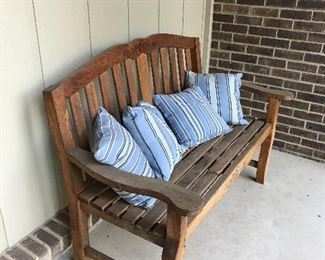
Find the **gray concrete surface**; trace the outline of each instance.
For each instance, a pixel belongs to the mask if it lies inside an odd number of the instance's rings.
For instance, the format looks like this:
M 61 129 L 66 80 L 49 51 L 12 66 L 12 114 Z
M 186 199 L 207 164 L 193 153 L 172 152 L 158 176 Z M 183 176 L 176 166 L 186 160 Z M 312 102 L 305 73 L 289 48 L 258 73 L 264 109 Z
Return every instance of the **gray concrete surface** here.
M 242 173 L 238 180 L 222 200 L 211 212 L 189 239 L 187 245 L 185 259 L 194 260 L 204 260 L 208 259 L 227 260 L 325 260 L 325 164 L 319 163 L 277 151 L 273 151 L 269 171 L 267 182 L 264 186 L 258 184 L 253 181 L 255 170 L 248 166 Z M 103 222 L 91 233 L 91 245 L 116 259 L 137 259 L 142 260 L 160 259 L 161 253 L 161 248 L 110 224 Z

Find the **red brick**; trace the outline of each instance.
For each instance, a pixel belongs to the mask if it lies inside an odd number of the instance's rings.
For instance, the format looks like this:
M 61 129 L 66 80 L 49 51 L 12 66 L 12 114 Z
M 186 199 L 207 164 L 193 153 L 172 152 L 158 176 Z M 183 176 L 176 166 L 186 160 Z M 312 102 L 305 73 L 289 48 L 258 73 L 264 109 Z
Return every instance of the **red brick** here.
M 307 38 L 307 33 L 303 32 L 292 31 L 290 30 L 285 30 L 279 29 L 277 35 L 280 38 L 294 39 L 299 40 L 306 40 Z
M 223 12 L 225 12 L 237 14 L 248 14 L 249 12 L 249 7 L 245 6 L 243 6 L 235 4 L 236 5 L 230 4 L 224 4 L 223 7 Z
M 269 46 L 271 47 L 288 48 L 289 46 L 289 41 L 287 40 L 278 39 L 270 38 L 262 38 L 261 41 L 261 45 Z
M 267 6 L 271 6 L 288 7 L 295 7 L 296 5 L 296 1 L 298 0 L 266 0 L 266 4 Z
M 251 54 L 258 54 L 268 56 L 273 56 L 274 50 L 273 48 L 262 47 L 252 46 L 248 46 L 247 48 L 247 52 Z
M 279 12 L 279 10 L 278 9 L 268 8 L 257 8 L 251 7 L 249 13 L 250 14 L 254 16 L 271 17 L 277 17 Z
M 283 18 L 289 18 L 297 20 L 310 20 L 312 15 L 312 13 L 311 11 L 297 10 L 287 9 L 283 9 L 282 11 L 281 9 L 280 17 Z
M 285 60 L 269 58 L 264 57 L 260 57 L 258 61 L 258 63 L 262 65 L 276 67 L 280 67 L 284 68 L 286 66 L 286 62 Z
M 305 63 L 297 62 L 293 62 L 289 61 L 287 67 L 290 69 L 294 70 L 303 71 L 307 72 L 316 73 L 317 69 L 317 65 L 314 65 Z
M 313 16 L 313 20 L 316 21 L 325 21 L 325 12 L 314 12 Z
M 307 42 L 297 41 L 292 41 L 290 47 L 291 49 L 298 50 L 314 52 L 319 52 L 321 49 L 322 45 L 320 44 Z
M 325 8 L 325 1 L 321 0 L 298 0 L 298 5 L 296 5 L 300 8 L 313 9 L 319 9 L 324 10 Z
M 241 24 L 256 25 L 261 25 L 262 23 L 262 18 L 257 17 L 247 16 L 238 15 L 237 17 L 236 15 L 236 20 L 235 20 L 236 22 Z
M 259 27 L 250 26 L 249 29 L 249 34 L 264 36 L 271 36 L 275 37 L 276 35 L 276 31 L 277 33 L 276 29 L 267 28 Z
M 297 30 L 301 30 L 315 32 L 324 32 L 325 30 L 325 23 L 308 22 L 302 21 L 295 21 L 294 24 L 294 29 Z
M 283 58 L 287 59 L 298 60 L 302 60 L 304 55 L 303 53 L 289 50 L 275 50 L 275 57 Z
M 214 13 L 213 16 L 213 21 L 221 22 L 225 22 L 232 23 L 234 19 L 234 15 L 224 14 L 218 13 Z
M 287 20 L 275 18 L 265 18 L 264 21 L 263 25 L 267 27 L 275 27 L 280 28 L 291 29 L 293 21 L 291 20 Z
M 232 53 L 231 58 L 232 60 L 245 62 L 248 63 L 256 63 L 257 61 L 257 56 L 252 55 L 248 55 L 236 53 Z

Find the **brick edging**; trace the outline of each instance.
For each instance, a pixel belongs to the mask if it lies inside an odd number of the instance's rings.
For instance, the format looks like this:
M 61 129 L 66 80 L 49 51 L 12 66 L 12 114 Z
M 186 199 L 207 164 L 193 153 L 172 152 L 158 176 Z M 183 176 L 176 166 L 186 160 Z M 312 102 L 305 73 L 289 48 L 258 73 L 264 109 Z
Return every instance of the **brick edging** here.
M 65 208 L 57 212 L 55 216 L 47 221 L 46 223 L 39 227 L 30 234 L 25 237 L 20 241 L 0 254 L 0 260 L 27 259 L 25 260 L 35 259 L 42 260 L 57 259 L 70 248 L 71 244 L 70 223 L 69 214 L 67 208 Z M 92 229 L 101 221 L 92 217 L 90 230 Z

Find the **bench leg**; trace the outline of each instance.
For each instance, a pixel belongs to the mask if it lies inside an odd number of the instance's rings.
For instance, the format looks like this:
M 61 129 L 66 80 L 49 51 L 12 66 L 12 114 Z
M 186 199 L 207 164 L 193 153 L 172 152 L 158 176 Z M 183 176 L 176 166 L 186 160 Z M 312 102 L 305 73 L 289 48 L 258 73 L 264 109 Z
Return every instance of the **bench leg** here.
M 187 221 L 187 217 L 181 216 L 171 210 L 168 210 L 167 217 L 167 225 L 166 242 L 162 254 L 162 260 L 182 260 L 184 256 L 186 240 Z
M 89 237 L 88 214 L 81 209 L 79 201 L 77 201 L 75 207 L 72 211 L 76 211 L 70 216 L 71 228 L 72 245 L 73 251 L 73 259 L 80 260 L 89 260 L 90 258 L 86 256 L 85 255 L 84 248 L 89 245 Z M 70 210 L 70 215 L 71 213 L 71 209 Z
M 272 129 L 270 135 L 266 138 L 261 147 L 258 163 L 257 167 L 256 180 L 259 183 L 264 184 L 269 161 L 272 147 L 274 139 L 276 128 L 278 110 L 279 110 L 280 101 L 278 99 L 274 98 L 270 98 L 269 102 L 267 116 L 265 121 L 272 124 Z

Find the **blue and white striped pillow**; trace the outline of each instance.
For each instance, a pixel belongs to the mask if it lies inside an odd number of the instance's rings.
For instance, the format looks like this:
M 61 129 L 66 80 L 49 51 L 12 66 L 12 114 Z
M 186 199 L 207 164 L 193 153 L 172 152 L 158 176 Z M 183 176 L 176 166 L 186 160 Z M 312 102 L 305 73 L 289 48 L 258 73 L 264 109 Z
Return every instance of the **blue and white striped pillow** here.
M 94 133 L 94 144 L 92 150 L 95 159 L 101 163 L 111 165 L 124 171 L 132 173 L 136 175 L 154 178 L 154 174 L 146 158 L 130 134 L 113 116 L 109 114 L 105 108 L 100 107 L 98 112 L 97 112 L 93 127 Z M 157 199 L 146 196 L 123 191 L 115 190 L 117 194 L 132 205 L 140 206 L 146 208 L 151 207 Z
M 241 77 L 243 76 L 241 73 L 233 74 L 215 73 L 217 74 L 204 74 L 196 73 L 191 71 L 187 71 L 186 76 L 186 83 L 188 87 L 199 86 L 202 91 L 208 100 L 215 112 L 222 116 L 223 119 L 228 123 L 235 125 L 244 125 L 248 123 L 243 117 L 242 106 L 241 108 L 240 97 Z
M 166 181 L 168 181 L 176 163 L 181 159 L 182 155 L 181 146 L 179 145 L 175 136 L 165 121 L 157 108 L 145 102 L 140 102 L 137 107 L 128 107 L 123 115 L 123 123 L 141 149 L 148 160 L 150 165 L 152 168 L 157 179 L 158 178 Z
M 161 112 L 171 129 L 172 129 L 180 144 L 186 147 L 193 147 L 203 142 L 215 137 L 229 132 L 231 129 L 219 115 L 213 111 L 210 105 L 204 97 L 199 87 L 192 87 L 194 88 L 189 88 L 179 93 L 168 95 L 154 95 L 154 103 Z

